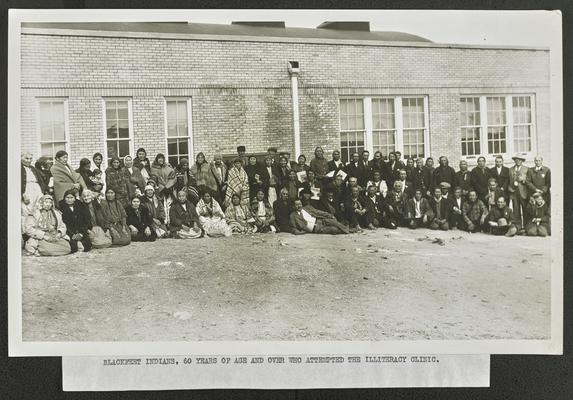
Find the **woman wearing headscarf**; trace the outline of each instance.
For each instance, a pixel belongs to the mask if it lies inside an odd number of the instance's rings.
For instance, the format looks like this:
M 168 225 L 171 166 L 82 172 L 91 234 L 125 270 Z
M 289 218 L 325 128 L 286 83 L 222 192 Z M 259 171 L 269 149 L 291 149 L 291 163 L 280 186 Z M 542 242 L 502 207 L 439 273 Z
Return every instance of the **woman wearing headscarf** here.
M 263 188 L 262 172 L 259 164 L 258 164 L 256 156 L 250 155 L 248 158 L 248 164 L 244 168 L 247 174 L 249 183 L 249 201 L 255 197 L 258 190 Z
M 156 231 L 153 228 L 153 220 L 150 215 L 149 210 L 146 206 L 142 206 L 139 197 L 134 197 L 131 201 L 131 206 L 126 208 L 126 222 L 131 232 L 131 241 L 147 241 L 152 242 L 157 239 Z
M 133 166 L 139 169 L 141 173 L 144 180 L 147 181 L 151 175 L 150 162 L 147 156 L 146 150 L 143 148 L 139 148 L 136 153 L 136 157 L 133 161 Z
M 108 189 L 112 189 L 115 194 L 115 199 L 121 204 L 123 208 L 127 207 L 129 203 L 129 196 L 128 179 L 123 171 L 122 171 L 120 158 L 114 156 L 111 160 L 110 165 L 106 171 L 106 199 L 107 195 Z
M 72 251 L 66 235 L 66 226 L 63 221 L 60 211 L 54 208 L 53 198 L 49 195 L 43 195 L 37 202 L 37 209 L 30 215 L 26 217 L 25 227 L 25 231 L 29 238 L 25 244 L 25 249 L 29 254 L 41 256 L 57 256 L 69 254 Z
M 274 226 L 275 218 L 273 208 L 264 198 L 264 193 L 261 188 L 256 194 L 255 198 L 251 201 L 251 212 L 255 221 L 256 226 L 258 231 L 262 233 L 269 232 L 276 232 L 276 227 Z
M 241 204 L 239 195 L 235 193 L 232 197 L 231 204 L 225 211 L 225 216 L 227 224 L 230 226 L 233 233 L 244 234 L 255 233 L 257 229 L 255 222 L 250 209 L 247 205 Z
M 186 191 L 182 190 L 177 193 L 177 199 L 170 208 L 170 216 L 169 229 L 173 238 L 182 239 L 191 239 L 203 237 L 203 231 L 194 205 L 187 200 L 187 195 Z
M 189 201 L 196 205 L 199 200 L 199 194 L 197 186 L 197 182 L 191 171 L 189 167 L 189 162 L 187 158 L 182 158 L 180 162 L 175 171 L 176 179 L 175 188 L 176 192 L 183 190 L 187 192 L 187 196 Z
M 158 198 L 155 194 L 155 188 L 151 185 L 146 185 L 144 192 L 144 196 L 141 197 L 142 206 L 147 207 L 153 222 L 152 227 L 155 231 L 158 238 L 162 238 L 167 236 L 168 232 L 166 225 L 166 215 L 163 200 Z
M 229 169 L 228 173 L 227 182 L 227 187 L 225 199 L 225 207 L 228 207 L 231 203 L 231 199 L 233 194 L 238 194 L 241 199 L 241 204 L 248 204 L 249 190 L 249 186 L 248 177 L 242 166 L 242 160 L 236 157 L 233 163 L 233 167 Z
M 217 184 L 215 178 L 214 171 L 212 171 L 212 167 L 207 161 L 203 153 L 199 152 L 196 157 L 196 161 L 190 169 L 191 171 L 191 175 L 196 179 L 197 190 L 201 193 L 208 191 L 212 197 L 218 197 L 218 190 Z
M 199 217 L 199 220 L 204 230 L 206 235 L 210 237 L 231 236 L 232 231 L 228 224 L 226 223 L 224 214 L 220 206 L 217 201 L 213 199 L 210 193 L 206 190 L 197 204 L 196 211 Z
M 112 238 L 110 232 L 105 230 L 99 225 L 103 218 L 100 205 L 95 199 L 96 194 L 89 190 L 83 190 L 81 197 L 81 202 L 76 202 L 77 207 L 80 207 L 84 209 L 84 213 L 89 217 L 89 225 L 92 227 L 87 230 L 93 249 L 98 249 L 110 247 L 112 244 Z
M 151 174 L 157 179 L 156 184 L 157 185 L 156 190 L 157 195 L 164 198 L 167 206 L 171 203 L 173 195 L 174 186 L 176 182 L 176 177 L 175 170 L 166 161 L 164 154 L 158 153 L 151 167 Z
M 116 198 L 116 194 L 112 187 L 108 187 L 105 193 L 105 200 L 102 200 L 100 205 L 101 211 L 101 221 L 97 221 L 104 230 L 109 230 L 112 238 L 112 244 L 116 246 L 121 246 L 128 245 L 131 241 L 131 234 L 126 222 L 126 214 L 125 209 L 121 203 Z
M 146 181 L 143 176 L 140 170 L 135 165 L 134 167 L 133 159 L 130 155 L 126 155 L 123 159 L 123 165 L 122 170 L 127 180 L 128 194 L 129 200 L 133 199 L 134 197 L 138 197 L 142 196 L 144 188 L 146 185 Z
M 322 147 L 316 147 L 314 152 L 315 156 L 310 163 L 310 168 L 315 174 L 317 180 L 321 181 L 329 171 L 328 165 L 328 161 L 325 159 L 324 154 Z
M 92 227 L 89 212 L 86 208 L 82 207 L 81 203 L 76 201 L 76 198 L 73 190 L 69 190 L 65 192 L 63 200 L 59 204 L 59 209 L 62 214 L 62 219 L 66 226 L 67 236 L 70 238 L 69 243 L 71 248 L 71 252 L 74 253 L 79 250 L 78 243 L 81 243 L 84 252 L 88 251 L 93 247 L 88 232 Z
M 68 162 L 68 152 L 61 150 L 55 154 L 55 161 L 50 170 L 54 180 L 54 199 L 56 203 L 59 203 L 63 198 L 65 192 L 69 190 L 74 190 L 76 197 L 82 187 L 80 174 L 79 174 L 72 169 Z

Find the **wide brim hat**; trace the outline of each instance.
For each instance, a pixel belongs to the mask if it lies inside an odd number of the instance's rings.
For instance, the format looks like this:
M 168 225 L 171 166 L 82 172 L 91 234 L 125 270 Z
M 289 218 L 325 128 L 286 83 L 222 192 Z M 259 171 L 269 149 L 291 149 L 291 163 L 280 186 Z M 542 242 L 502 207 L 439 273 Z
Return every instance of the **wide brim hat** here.
M 514 160 L 518 159 L 523 161 L 527 161 L 526 160 L 523 156 L 519 155 L 514 155 L 512 158 L 512 160 Z

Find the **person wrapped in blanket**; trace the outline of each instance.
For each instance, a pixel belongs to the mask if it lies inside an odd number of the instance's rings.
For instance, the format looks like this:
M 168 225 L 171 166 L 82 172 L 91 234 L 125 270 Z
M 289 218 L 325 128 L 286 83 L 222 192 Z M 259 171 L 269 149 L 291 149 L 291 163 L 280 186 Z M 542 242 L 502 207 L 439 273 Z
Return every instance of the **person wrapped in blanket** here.
M 231 204 L 225 211 L 225 216 L 227 224 L 231 227 L 233 234 L 248 234 L 257 232 L 257 228 L 254 217 L 252 215 L 250 208 L 246 205 L 241 203 L 241 197 L 236 193 L 232 195 Z
M 26 217 L 25 226 L 25 231 L 28 236 L 25 246 L 26 254 L 38 256 L 59 256 L 71 253 L 71 248 L 67 234 L 66 226 L 62 219 L 62 215 L 60 211 L 54 208 L 54 202 L 52 196 L 48 195 L 43 195 L 38 199 L 36 211 Z

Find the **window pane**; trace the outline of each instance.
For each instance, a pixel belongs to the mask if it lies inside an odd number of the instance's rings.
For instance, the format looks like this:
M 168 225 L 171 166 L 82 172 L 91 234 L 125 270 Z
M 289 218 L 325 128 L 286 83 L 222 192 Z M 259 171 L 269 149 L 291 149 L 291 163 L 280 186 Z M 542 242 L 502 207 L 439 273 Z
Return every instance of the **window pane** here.
M 178 114 L 177 118 L 181 120 L 183 119 L 186 120 L 187 118 L 187 102 L 185 101 L 178 101 L 177 104 L 178 109 L 177 110 L 177 114 Z
M 62 122 L 63 123 L 65 119 L 64 105 L 63 101 L 58 101 L 60 102 L 52 102 L 52 112 L 51 114 L 54 121 Z
M 64 121 L 57 121 L 53 123 L 53 140 L 63 141 L 66 139 L 65 136 L 65 125 Z
M 174 101 L 168 101 L 167 104 L 167 119 L 168 121 L 177 119 L 177 103 Z
M 177 136 L 177 125 L 173 122 L 168 122 L 168 136 L 170 137 Z
M 44 156 L 51 157 L 53 158 L 55 153 L 53 150 L 53 144 L 51 143 L 45 143 L 41 145 L 41 155 Z
M 179 165 L 179 157 L 177 156 L 168 156 L 168 163 L 173 167 L 175 167 Z
M 108 156 L 108 164 L 112 157 L 118 157 L 118 142 L 116 141 L 108 141 L 107 144 L 108 152 L 107 150 Z
M 187 155 L 188 153 L 188 140 L 186 139 L 180 139 L 179 142 L 179 154 L 182 155 Z
M 108 120 L 107 127 L 107 138 L 109 139 L 113 139 L 118 137 L 118 132 L 116 123 L 114 122 L 110 123 Z
M 108 120 L 108 121 L 117 119 L 117 113 L 115 105 L 115 102 L 111 101 L 111 102 L 106 101 L 106 120 Z
M 179 120 L 177 124 L 177 135 L 180 136 L 188 136 L 188 131 L 187 120 Z
M 129 138 L 129 121 L 127 120 L 118 120 L 119 133 L 119 137 L 122 138 Z
M 118 141 L 119 155 L 119 157 L 123 157 L 127 155 L 129 155 L 129 141 L 127 140 L 120 140 L 122 141 Z
M 53 120 L 52 115 L 52 109 L 51 102 L 40 102 L 40 119 L 41 123 L 47 122 L 51 122 Z
M 486 100 L 487 105 L 488 125 L 502 125 L 506 123 L 505 110 L 505 97 L 488 97 Z
M 129 118 L 128 115 L 128 102 L 126 101 L 119 101 L 117 102 L 118 110 L 117 118 L 126 120 Z
M 48 122 L 42 122 L 41 125 L 40 129 L 41 135 L 41 141 L 49 141 L 53 140 L 53 131 L 52 124 Z
M 175 140 L 171 141 L 170 139 L 168 142 L 168 154 L 171 155 L 176 155 L 177 153 L 177 141 Z

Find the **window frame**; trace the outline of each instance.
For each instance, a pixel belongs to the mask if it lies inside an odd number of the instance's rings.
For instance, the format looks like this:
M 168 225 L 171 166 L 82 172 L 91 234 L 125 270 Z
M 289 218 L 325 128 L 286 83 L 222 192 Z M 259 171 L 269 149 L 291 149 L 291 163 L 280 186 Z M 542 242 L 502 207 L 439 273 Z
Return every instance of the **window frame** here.
M 471 164 L 477 164 L 478 157 L 483 156 L 487 158 L 500 155 L 506 160 L 516 154 L 523 156 L 528 160 L 533 158 L 537 150 L 536 119 L 536 97 L 534 93 L 524 93 L 502 94 L 495 93 L 481 94 L 464 93 L 460 95 L 458 103 L 459 111 L 461 116 L 461 98 L 479 98 L 480 128 L 480 154 L 474 155 L 461 155 L 461 159 L 466 161 Z M 504 153 L 495 152 L 491 154 L 488 150 L 488 134 L 487 130 L 489 126 L 488 121 L 488 117 L 487 98 L 498 97 L 504 98 L 505 106 L 506 150 Z M 531 150 L 527 152 L 515 152 L 514 138 L 513 97 L 529 97 L 531 110 L 530 136 L 531 144 Z M 461 153 L 461 129 L 463 128 L 460 118 L 459 129 L 460 137 L 459 144 Z M 491 125 L 493 128 L 501 125 Z
M 119 141 L 120 139 L 108 139 L 107 134 L 107 122 L 106 101 L 127 101 L 128 107 L 128 131 L 129 135 L 127 139 L 129 142 L 129 154 L 133 157 L 135 157 L 134 153 L 135 149 L 134 138 L 133 117 L 132 106 L 132 97 L 103 97 L 102 100 L 102 126 L 104 142 L 104 154 L 103 152 L 104 159 L 103 161 L 104 165 L 108 165 L 108 147 L 107 142 L 108 140 Z M 122 140 L 126 140 L 126 138 L 120 138 Z
M 374 153 L 374 138 L 373 140 L 374 131 L 380 131 L 373 128 L 373 117 L 372 100 L 385 99 L 393 99 L 394 103 L 394 113 L 395 151 L 400 151 L 404 156 L 404 131 L 409 129 L 404 129 L 403 117 L 403 99 L 423 99 L 423 118 L 424 124 L 423 131 L 424 143 L 423 147 L 424 153 L 424 159 L 430 155 L 429 109 L 429 96 L 426 94 L 415 94 L 411 95 L 380 95 L 358 96 L 339 96 L 339 145 L 341 149 L 341 134 L 342 132 L 340 122 L 342 115 L 340 105 L 340 100 L 357 99 L 361 99 L 363 103 L 364 131 L 364 150 L 368 150 L 372 157 Z
M 357 133 L 362 132 L 363 138 L 363 147 L 365 151 L 367 148 L 368 138 L 367 131 L 369 128 L 371 132 L 371 124 L 366 117 L 366 111 L 367 107 L 371 110 L 371 104 L 367 106 L 366 103 L 368 99 L 360 96 L 346 96 L 342 97 L 339 97 L 338 105 L 339 107 L 339 119 L 338 117 L 339 125 L 339 149 L 341 153 L 341 161 L 343 158 L 342 133 Z M 342 100 L 361 100 L 362 104 L 363 129 L 351 130 L 346 130 L 342 131 L 342 127 L 341 118 L 342 116 L 340 102 Z M 349 155 L 347 162 L 351 161 L 351 152 L 347 155 Z
M 70 160 L 72 156 L 70 150 L 71 147 L 70 142 L 69 117 L 68 102 L 68 97 L 36 97 L 36 118 L 37 154 L 37 158 L 42 157 L 42 144 L 47 143 L 55 143 L 55 141 L 48 142 L 42 141 L 41 130 L 41 103 L 54 102 L 62 102 L 64 107 L 64 135 L 65 151 L 68 153 Z M 53 157 L 55 159 L 55 152 Z
M 169 140 L 174 138 L 181 139 L 187 138 L 188 144 L 188 149 L 190 166 L 195 158 L 194 151 L 193 135 L 192 112 L 192 97 L 187 97 L 165 96 L 164 99 L 164 135 L 165 153 L 166 160 L 169 160 L 170 154 L 169 156 L 168 146 Z M 186 101 L 187 119 L 188 129 L 187 136 L 182 136 L 168 137 L 168 116 L 167 103 L 170 101 Z M 171 166 L 175 168 L 177 166 Z

